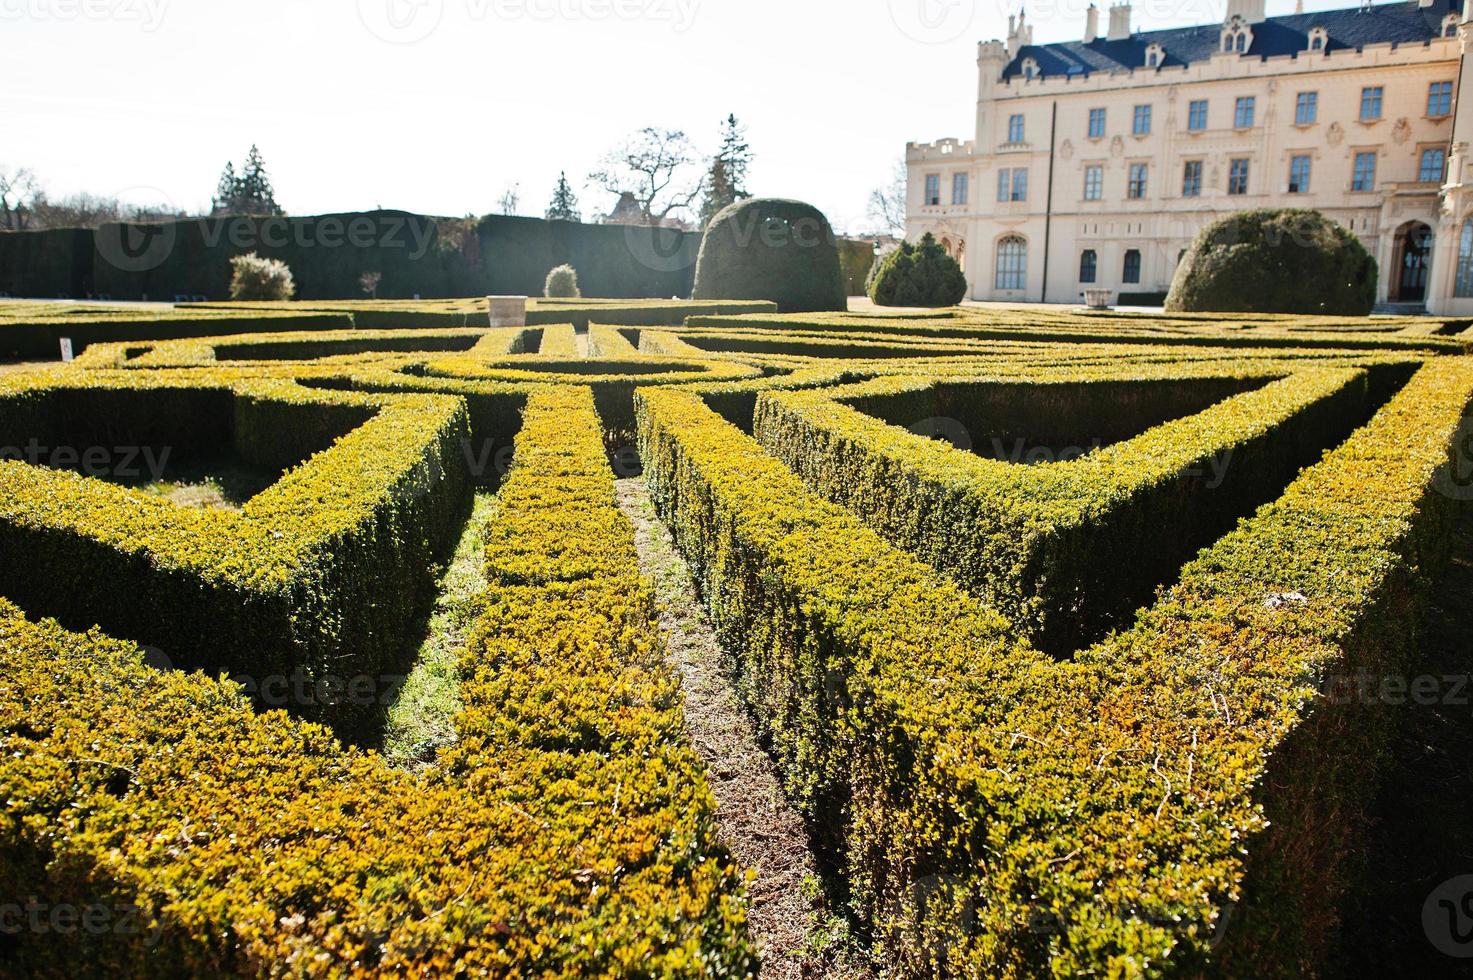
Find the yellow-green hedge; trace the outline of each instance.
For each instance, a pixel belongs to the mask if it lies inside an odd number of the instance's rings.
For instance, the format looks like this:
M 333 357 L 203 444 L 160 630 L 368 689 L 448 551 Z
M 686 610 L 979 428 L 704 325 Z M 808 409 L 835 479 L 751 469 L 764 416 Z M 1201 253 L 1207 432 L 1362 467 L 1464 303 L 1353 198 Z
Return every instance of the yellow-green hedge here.
M 851 514 L 813 496 L 797 477 L 687 392 L 653 389 L 638 393 L 642 455 L 654 500 L 692 564 L 720 634 L 741 664 L 741 685 L 818 840 L 845 862 L 851 901 L 888 969 L 898 975 L 1017 976 L 1303 976 L 1323 962 L 1360 805 L 1376 784 L 1372 764 L 1386 740 L 1381 716 L 1316 696 L 1316 685 L 1330 674 L 1405 670 L 1422 587 L 1435 569 L 1451 502 L 1432 489 L 1473 395 L 1473 362 L 1453 358 L 1428 364 L 1362 429 L 1252 518 L 1182 570 L 1181 580 L 1129 630 L 1065 662 L 1052 661 L 1013 635 L 1006 620 L 868 530 Z
M 402 672 L 403 639 L 430 587 L 432 559 L 454 541 L 469 505 L 466 453 L 469 435 L 466 409 L 458 399 L 425 395 L 385 396 L 310 390 L 284 380 L 214 380 L 152 372 L 72 372 L 0 383 L 0 446 L 97 448 L 157 447 L 186 456 L 234 446 L 241 458 L 267 470 L 287 469 L 276 482 L 235 511 L 190 509 L 115 483 L 12 459 L 0 462 L 0 552 L 13 557 L 0 565 L 0 594 L 80 629 L 99 623 L 110 632 L 162 649 L 175 663 L 257 677 L 369 678 L 382 694 Z M 312 698 L 300 707 L 311 717 L 330 719 L 346 733 L 372 728 L 383 706 L 374 699 Z

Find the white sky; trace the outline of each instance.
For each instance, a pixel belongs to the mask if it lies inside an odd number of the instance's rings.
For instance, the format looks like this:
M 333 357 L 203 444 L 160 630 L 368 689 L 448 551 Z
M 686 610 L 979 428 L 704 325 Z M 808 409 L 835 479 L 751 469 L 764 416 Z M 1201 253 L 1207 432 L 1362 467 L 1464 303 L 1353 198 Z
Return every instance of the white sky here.
M 746 124 L 756 157 L 748 187 L 756 194 L 802 198 L 822 208 L 841 232 L 863 230 L 868 192 L 882 182 L 907 141 L 973 136 L 976 40 L 1003 36 L 1017 0 L 275 0 L 0 0 L 0 165 L 31 167 L 52 197 L 80 191 L 195 209 L 206 207 L 222 166 L 259 143 L 283 207 L 298 214 L 381 206 L 449 215 L 491 212 L 508 184 L 520 184 L 521 213 L 542 214 L 559 170 L 566 170 L 587 218 L 613 202 L 585 180 L 605 150 L 642 125 L 685 129 L 705 153 L 715 148 L 720 122 L 731 111 Z M 1146 0 L 1135 5 L 1134 25 L 1145 29 L 1218 20 L 1224 0 Z M 1037 43 L 1079 38 L 1088 0 L 1029 0 Z M 1310 10 L 1349 6 L 1348 0 L 1311 0 Z M 1269 14 L 1291 12 L 1291 0 L 1270 0 Z

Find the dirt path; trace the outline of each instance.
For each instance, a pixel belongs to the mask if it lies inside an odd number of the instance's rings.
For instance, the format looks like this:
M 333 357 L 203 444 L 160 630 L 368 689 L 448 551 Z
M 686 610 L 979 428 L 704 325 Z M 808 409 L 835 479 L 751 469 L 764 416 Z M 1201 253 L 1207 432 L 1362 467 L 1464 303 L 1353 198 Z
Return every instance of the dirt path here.
M 754 727 L 728 679 L 728 669 L 711 624 L 698 599 L 688 567 L 675 548 L 669 530 L 658 520 L 642 478 L 617 480 L 619 506 L 634 524 L 642 571 L 653 580 L 659 611 L 659 623 L 673 664 L 680 673 L 686 704 L 686 722 L 692 742 L 706 765 L 717 802 L 723 838 L 739 862 L 757 876 L 749 885 L 749 925 L 763 955 L 763 978 L 862 977 L 871 975 L 844 953 L 844 927 L 825 913 L 820 886 L 802 819 L 787 802 L 774 764 L 762 749 Z

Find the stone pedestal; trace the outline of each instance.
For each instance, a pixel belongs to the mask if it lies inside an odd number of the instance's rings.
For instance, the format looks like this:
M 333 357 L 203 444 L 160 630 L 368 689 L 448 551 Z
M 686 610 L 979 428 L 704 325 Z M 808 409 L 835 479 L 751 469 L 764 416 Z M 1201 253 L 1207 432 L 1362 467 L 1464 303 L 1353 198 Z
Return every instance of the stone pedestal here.
M 1098 310 L 1110 309 L 1113 299 L 1113 290 L 1106 288 L 1086 288 L 1083 290 L 1086 305 L 1089 309 Z
M 526 325 L 526 307 L 528 296 L 487 296 L 490 327 L 520 327 Z

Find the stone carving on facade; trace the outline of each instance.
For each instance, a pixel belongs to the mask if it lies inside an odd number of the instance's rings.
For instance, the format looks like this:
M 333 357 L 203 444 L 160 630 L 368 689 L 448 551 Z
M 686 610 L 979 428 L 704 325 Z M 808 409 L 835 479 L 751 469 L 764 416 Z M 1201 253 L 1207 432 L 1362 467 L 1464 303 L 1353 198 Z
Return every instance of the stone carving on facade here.
M 1073 154 L 1073 145 L 1071 140 L 1066 138 L 1060 146 L 1059 153 L 1061 159 L 1068 160 L 1072 158 Z
M 1398 144 L 1404 144 L 1410 138 L 1411 132 L 1410 124 L 1407 118 L 1401 117 L 1397 121 L 1393 129 L 1392 136 L 1393 141 Z
M 1124 147 L 1123 140 L 1121 136 L 1117 134 L 1111 141 L 1110 152 L 1112 157 L 1118 158 L 1123 155 Z
M 1343 128 L 1339 122 L 1333 122 L 1327 130 L 1326 138 L 1329 144 L 1333 146 L 1338 146 L 1342 141 L 1344 137 L 1344 133 Z

